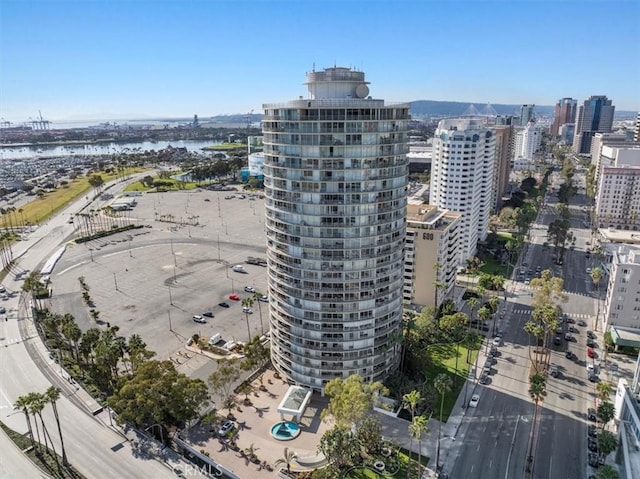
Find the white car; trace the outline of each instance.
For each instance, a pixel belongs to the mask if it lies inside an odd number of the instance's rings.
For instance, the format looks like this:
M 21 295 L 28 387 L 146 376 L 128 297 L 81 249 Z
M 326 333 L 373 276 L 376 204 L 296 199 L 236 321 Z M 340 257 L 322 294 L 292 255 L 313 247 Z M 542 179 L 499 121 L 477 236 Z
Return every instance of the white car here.
M 269 297 L 266 295 L 264 295 L 259 298 L 260 303 L 261 302 L 269 302 Z
M 248 314 L 252 314 L 253 312 L 251 308 L 247 307 L 243 307 L 242 310 L 242 312 Z
M 473 394 L 469 403 L 469 407 L 471 407 L 476 408 L 478 405 L 480 397 L 478 394 Z
M 245 268 L 241 265 L 236 265 L 232 267 L 232 270 L 235 272 L 246 273 L 246 272 Z
M 254 293 L 255 293 L 255 288 L 250 286 L 245 286 L 244 289 L 245 292 Z
M 192 319 L 193 319 L 194 322 L 201 323 L 206 323 L 206 320 L 202 317 L 204 316 L 198 315 L 193 315 Z
M 496 346 L 500 346 L 502 343 L 502 339 L 499 337 L 495 337 L 493 340 L 493 345 Z

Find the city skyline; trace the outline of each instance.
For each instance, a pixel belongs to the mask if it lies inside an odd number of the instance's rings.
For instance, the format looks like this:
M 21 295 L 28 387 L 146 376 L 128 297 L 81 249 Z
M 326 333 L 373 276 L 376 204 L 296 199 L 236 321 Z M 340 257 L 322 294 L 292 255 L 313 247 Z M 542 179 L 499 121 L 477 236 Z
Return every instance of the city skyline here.
M 294 3 L 290 1 L 188 2 L 92 2 L 28 1 L 4 1 L 0 18 L 0 52 L 3 74 L 0 78 L 0 117 L 17 123 L 40 115 L 51 121 L 94 119 L 208 116 L 254 112 L 261 113 L 262 104 L 290 98 L 292 91 L 305 96 L 304 73 L 336 65 L 365 71 L 373 86 L 371 95 L 391 103 L 424 100 L 460 101 L 478 104 L 487 103 L 554 105 L 559 98 L 572 97 L 580 102 L 592 95 L 607 95 L 618 110 L 640 110 L 640 55 L 632 46 L 639 36 L 640 3 L 629 1 L 554 2 L 526 0 L 511 2 L 470 1 L 440 2 L 327 1 Z M 595 34 L 607 25 L 615 25 L 615 36 Z M 546 28 L 555 21 L 558 28 Z

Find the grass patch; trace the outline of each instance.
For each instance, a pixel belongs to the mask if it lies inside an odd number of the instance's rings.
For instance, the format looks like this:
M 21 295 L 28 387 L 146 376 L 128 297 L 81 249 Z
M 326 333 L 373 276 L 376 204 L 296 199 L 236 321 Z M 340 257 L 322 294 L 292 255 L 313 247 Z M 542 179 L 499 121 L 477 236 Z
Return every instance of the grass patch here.
M 166 178 L 160 179 L 154 178 L 162 182 L 162 186 L 149 186 L 139 181 L 134 182 L 130 184 L 125 188 L 124 192 L 137 191 L 143 192 L 148 191 L 159 191 L 157 192 L 170 191 L 191 190 L 202 187 L 202 182 L 188 182 L 176 180 L 172 178 Z
M 45 448 L 41 444 L 41 449 L 44 453 L 40 453 L 35 449 L 30 449 L 31 445 L 30 439 L 25 435 L 20 434 L 10 428 L 0 421 L 0 426 L 7 435 L 16 445 L 20 449 L 25 452 L 28 457 L 38 468 L 46 473 L 50 477 L 57 479 L 84 479 L 84 476 L 75 471 L 71 465 L 66 466 L 62 466 L 62 458 L 58 455 L 58 460 L 60 464 L 60 468 L 57 466 L 53 456 L 53 451 Z
M 70 181 L 67 185 L 61 186 L 39 198 L 37 198 L 19 208 L 23 211 L 16 210 L 15 215 L 12 214 L 11 221 L 14 225 L 37 224 L 45 221 L 67 205 L 72 201 L 93 189 L 89 182 L 89 177 L 83 177 Z M 91 175 L 100 175 L 105 183 L 113 180 L 118 177 L 116 173 L 97 172 Z M 0 224 L 5 225 L 9 225 L 9 212 L 0 218 Z M 138 172 L 135 169 L 132 173 Z
M 202 148 L 202 150 L 209 151 L 222 151 L 242 149 L 246 149 L 247 145 L 243 143 L 223 143 L 209 146 Z
M 428 378 L 432 379 L 441 374 L 445 374 L 452 378 L 453 386 L 451 390 L 445 394 L 443 408 L 443 421 L 447 421 L 461 390 L 465 383 L 464 381 L 475 361 L 482 343 L 482 337 L 479 337 L 471 347 L 461 344 L 458 346 L 454 344 L 448 345 L 436 346 L 429 348 L 428 353 L 429 358 L 432 365 L 426 372 Z M 434 410 L 434 417 L 439 419 L 439 410 L 440 402 L 438 397 L 438 401 Z
M 508 269 L 508 265 L 503 265 L 492 256 L 488 255 L 485 257 L 481 258 L 484 264 L 480 269 L 480 272 L 483 273 L 497 275 L 501 275 L 507 278 Z

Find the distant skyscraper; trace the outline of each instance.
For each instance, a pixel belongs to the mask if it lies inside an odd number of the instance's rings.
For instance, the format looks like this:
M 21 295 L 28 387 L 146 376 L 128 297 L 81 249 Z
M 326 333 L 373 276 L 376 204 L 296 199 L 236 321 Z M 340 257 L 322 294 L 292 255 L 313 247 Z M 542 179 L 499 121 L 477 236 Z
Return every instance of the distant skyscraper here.
M 552 124 L 551 133 L 554 137 L 559 135 L 561 126 L 568 123 L 574 123 L 576 114 L 577 100 L 570 98 L 563 98 L 558 101 L 555 107 L 554 123 Z
M 573 145 L 573 153 L 586 155 L 590 154 L 592 136 L 598 132 L 611 132 L 615 108 L 610 100 L 605 96 L 592 96 L 583 102 L 585 103 L 578 107 Z
M 458 263 L 463 265 L 467 259 L 475 255 L 478 241 L 484 240 L 488 234 L 489 220 L 495 204 L 496 187 L 495 183 L 496 173 L 494 165 L 496 152 L 496 134 L 479 119 L 463 118 L 461 119 L 449 119 L 440 121 L 435 132 L 431 175 L 430 204 L 462 214 L 461 235 L 461 255 Z
M 520 113 L 520 126 L 526 126 L 531 120 L 535 120 L 534 104 L 525 104 L 521 106 Z
M 542 134 L 545 128 L 545 127 L 532 121 L 527 124 L 525 128 L 518 131 L 516 135 L 515 158 L 525 158 L 529 160 L 534 160 L 534 154 L 540 149 L 542 138 Z
M 335 67 L 307 74 L 308 98 L 264 106 L 263 128 L 267 247 L 272 359 L 275 368 L 294 382 L 319 390 L 331 379 L 357 374 L 367 381 L 384 379 L 398 367 L 400 346 L 396 339 L 401 332 L 408 173 L 406 154 L 410 104 L 385 105 L 384 100 L 371 99 L 364 72 Z

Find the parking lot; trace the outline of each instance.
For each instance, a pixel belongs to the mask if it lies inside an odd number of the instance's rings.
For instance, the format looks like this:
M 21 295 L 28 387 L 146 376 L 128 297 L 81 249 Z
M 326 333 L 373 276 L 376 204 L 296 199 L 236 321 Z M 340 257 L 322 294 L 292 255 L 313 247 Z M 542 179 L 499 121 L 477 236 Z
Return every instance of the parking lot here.
M 253 314 L 243 314 L 241 300 L 254 295 L 244 291 L 246 285 L 261 293 L 267 293 L 266 267 L 244 263 L 248 256 L 265 258 L 264 199 L 224 199 L 230 192 L 194 190 L 186 192 L 148 193 L 137 198 L 138 204 L 132 211 L 120 212 L 134 222 L 150 226 L 78 245 L 70 243 L 51 274 L 53 293 L 51 305 L 56 312 L 73 314 L 82 330 L 107 324 L 120 326 L 119 334 L 128 337 L 134 333 L 139 334 L 159 359 L 171 358 L 181 369 L 193 376 L 205 379 L 215 367 L 205 357 L 188 355 L 181 349 L 195 332 L 207 338 L 219 332 L 223 341 L 248 341 L 247 315 L 251 336 L 268 331 L 268 303 L 256 301 L 252 306 Z M 79 277 L 84 277 L 90 298 L 100 315 L 93 319 L 82 295 Z M 214 317 L 205 317 L 206 323 L 198 323 L 191 318 L 209 310 Z M 233 265 L 244 265 L 245 273 L 233 271 Z M 238 294 L 239 301 L 228 299 L 231 294 Z M 220 301 L 228 303 L 228 308 L 219 306 Z

